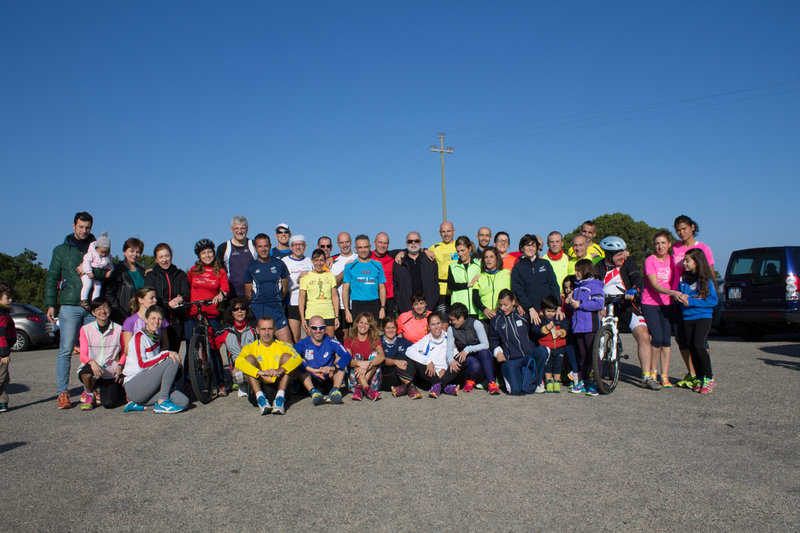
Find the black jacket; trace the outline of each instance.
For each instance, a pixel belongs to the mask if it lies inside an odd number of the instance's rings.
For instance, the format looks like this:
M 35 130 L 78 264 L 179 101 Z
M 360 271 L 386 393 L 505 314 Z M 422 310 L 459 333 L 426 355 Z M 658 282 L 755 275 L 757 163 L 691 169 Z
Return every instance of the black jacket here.
M 171 324 L 177 322 L 182 323 L 184 320 L 184 312 L 174 310 L 169 307 L 169 302 L 181 294 L 185 303 L 190 301 L 191 289 L 185 272 L 178 268 L 173 264 L 166 270 L 157 265 L 149 272 L 145 276 L 145 286 L 153 287 L 156 292 L 157 304 L 166 310 L 167 314 L 167 319 Z
M 627 305 L 632 305 L 635 309 L 640 309 L 640 303 L 644 285 L 643 278 L 635 262 L 632 257 L 628 257 L 620 268 L 620 276 L 626 289 L 637 289 L 637 297 Z M 605 260 L 599 262 L 595 265 L 596 273 L 596 277 L 603 283 L 606 273 L 615 268 L 606 264 Z
M 111 276 L 105 286 L 106 290 L 105 295 L 112 309 L 111 317 L 112 321 L 122 324 L 126 318 L 130 317 L 130 301 L 136 292 L 133 280 L 127 267 L 124 262 L 120 262 L 115 266 Z M 144 270 L 140 265 L 135 266 L 144 279 L 145 275 Z
M 393 282 L 395 303 L 401 313 L 409 311 L 412 309 L 410 302 L 412 291 L 412 281 L 409 265 L 411 261 L 406 252 L 400 264 L 395 264 L 393 268 Z M 423 291 L 427 299 L 427 310 L 434 311 L 438 303 L 439 295 L 439 290 L 438 269 L 437 264 L 429 259 L 425 253 L 420 252 L 418 260 L 420 263 Z
M 547 295 L 552 295 L 560 302 L 560 291 L 557 279 L 550 263 L 538 257 L 532 261 L 524 255 L 513 268 L 511 274 L 511 286 L 521 306 L 527 310 L 533 307 L 537 313 L 541 311 L 541 301 Z

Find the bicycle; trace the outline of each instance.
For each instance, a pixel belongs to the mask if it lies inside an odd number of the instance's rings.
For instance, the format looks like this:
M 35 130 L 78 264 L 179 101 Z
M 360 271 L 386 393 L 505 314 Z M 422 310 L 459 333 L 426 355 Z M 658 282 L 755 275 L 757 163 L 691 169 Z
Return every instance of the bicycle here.
M 598 391 L 602 394 L 611 394 L 616 388 L 619 377 L 621 359 L 628 359 L 628 355 L 624 354 L 618 327 L 618 318 L 615 314 L 615 308 L 620 303 L 626 301 L 624 295 L 606 297 L 605 303 L 606 315 L 601 321 L 601 325 L 595 337 L 592 350 L 592 372 Z
M 197 324 L 193 329 L 193 334 L 187 346 L 187 367 L 185 371 L 189 377 L 194 394 L 201 403 L 206 404 L 212 400 L 214 389 L 213 383 L 214 377 L 214 364 L 211 356 L 210 335 L 210 327 L 207 320 L 202 311 L 202 305 L 212 305 L 213 299 L 188 302 L 178 307 L 187 307 L 194 306 L 197 312 Z

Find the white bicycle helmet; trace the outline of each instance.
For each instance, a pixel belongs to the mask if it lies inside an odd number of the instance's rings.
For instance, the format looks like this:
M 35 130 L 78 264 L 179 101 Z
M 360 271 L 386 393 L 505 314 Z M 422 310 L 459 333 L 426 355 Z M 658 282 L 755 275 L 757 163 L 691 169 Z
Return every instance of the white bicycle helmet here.
M 618 252 L 626 250 L 626 244 L 624 240 L 618 237 L 614 236 L 610 236 L 603 239 L 600 243 L 601 249 L 607 252 L 614 254 Z

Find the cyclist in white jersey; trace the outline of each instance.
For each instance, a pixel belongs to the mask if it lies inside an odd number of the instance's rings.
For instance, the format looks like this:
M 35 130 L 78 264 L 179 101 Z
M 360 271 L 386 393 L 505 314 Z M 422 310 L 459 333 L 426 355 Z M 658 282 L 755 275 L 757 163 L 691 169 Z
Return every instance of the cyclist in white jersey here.
M 624 296 L 627 301 L 619 305 L 619 319 L 628 325 L 638 345 L 638 355 L 642 371 L 642 380 L 643 386 L 651 390 L 658 390 L 663 387 L 650 376 L 651 358 L 652 354 L 649 331 L 640 309 L 640 298 L 644 286 L 643 279 L 632 257 L 626 257 L 626 243 L 620 237 L 607 237 L 599 243 L 605 254 L 605 259 L 597 263 L 596 268 L 597 276 L 604 284 L 604 296 Z M 600 317 L 604 316 L 606 310 L 601 310 Z

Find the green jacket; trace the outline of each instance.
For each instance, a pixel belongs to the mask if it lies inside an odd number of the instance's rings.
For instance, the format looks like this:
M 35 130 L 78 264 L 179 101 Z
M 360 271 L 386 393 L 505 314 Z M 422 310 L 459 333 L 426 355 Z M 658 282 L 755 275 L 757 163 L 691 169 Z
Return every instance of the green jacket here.
M 81 278 L 76 269 L 82 262 L 84 253 L 70 243 L 71 234 L 65 238 L 64 243 L 56 247 L 53 251 L 52 257 L 47 276 L 45 290 L 45 310 L 55 306 L 57 301 L 57 291 L 61 290 L 60 305 L 79 305 L 82 285 Z M 93 273 L 96 279 L 104 279 L 106 270 L 100 269 L 93 269 Z M 89 235 L 90 242 L 95 240 L 94 235 Z M 64 280 L 63 286 L 59 287 L 60 280 Z

